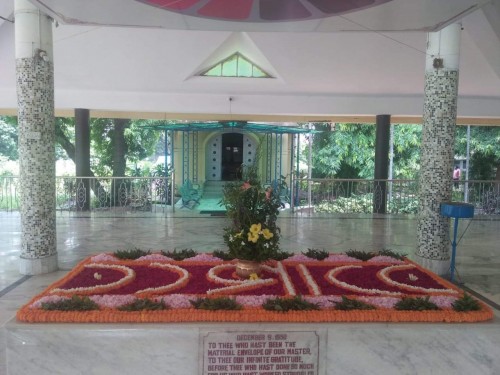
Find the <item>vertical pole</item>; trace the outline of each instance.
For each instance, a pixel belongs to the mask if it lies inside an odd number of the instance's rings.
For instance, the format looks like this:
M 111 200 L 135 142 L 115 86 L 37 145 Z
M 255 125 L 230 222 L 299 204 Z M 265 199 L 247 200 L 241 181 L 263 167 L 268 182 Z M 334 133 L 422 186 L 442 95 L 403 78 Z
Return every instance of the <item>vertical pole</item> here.
M 389 172 L 388 176 L 389 182 L 389 194 L 388 192 L 389 200 L 389 205 L 390 205 L 392 201 L 393 187 L 393 172 L 394 150 L 394 124 L 391 124 L 390 127 L 389 151 Z
M 176 172 L 175 167 L 175 138 L 177 133 L 174 130 L 170 131 L 170 154 L 171 160 L 170 158 L 171 164 L 170 162 L 171 168 L 171 173 L 172 177 L 171 182 L 171 204 L 174 212 L 175 210 L 175 203 L 174 199 L 175 195 L 175 182 L 176 184 L 175 175 Z
M 466 174 L 465 178 L 464 195 L 464 201 L 468 203 L 469 182 L 468 184 L 469 178 L 469 172 L 470 152 L 470 125 L 468 125 L 467 128 L 467 134 L 466 155 Z
M 90 209 L 90 182 L 89 177 L 91 176 L 90 163 L 90 113 L 88 109 L 77 108 L 75 111 L 75 155 L 76 177 L 82 177 L 80 185 L 79 183 L 77 200 L 78 208 L 86 211 Z
M 290 189 L 290 205 L 291 211 L 293 214 L 294 210 L 294 171 L 295 143 L 295 139 L 296 135 L 294 134 L 290 134 L 291 138 L 290 169 Z
M 308 126 L 309 130 L 308 137 L 308 187 L 308 210 L 309 216 L 311 215 L 312 205 L 312 188 L 311 184 L 312 174 L 312 135 L 311 131 L 312 127 L 312 125 L 309 121 Z
M 454 278 L 455 264 L 456 249 L 457 243 L 456 239 L 457 239 L 458 226 L 458 222 L 459 218 L 455 216 L 454 221 L 454 229 L 453 235 L 452 250 L 450 268 L 450 279 L 453 283 Z
M 297 143 L 296 162 L 296 181 L 295 200 L 295 206 L 298 206 L 300 198 L 299 186 L 300 160 L 300 133 L 297 138 Z
M 166 129 L 164 129 L 164 166 L 163 164 L 164 170 L 163 180 L 162 184 L 164 184 L 164 190 L 163 195 L 164 196 L 160 197 L 160 201 L 164 201 L 164 205 L 167 206 L 170 195 L 169 188 L 168 190 L 169 182 L 169 178 L 168 157 L 169 153 L 168 146 L 168 137 L 169 131 Z
M 373 212 L 385 214 L 386 213 L 387 199 L 387 184 L 389 161 L 389 147 L 390 129 L 391 115 L 386 114 L 376 116 L 376 128 L 375 151 L 375 166 L 374 177 Z

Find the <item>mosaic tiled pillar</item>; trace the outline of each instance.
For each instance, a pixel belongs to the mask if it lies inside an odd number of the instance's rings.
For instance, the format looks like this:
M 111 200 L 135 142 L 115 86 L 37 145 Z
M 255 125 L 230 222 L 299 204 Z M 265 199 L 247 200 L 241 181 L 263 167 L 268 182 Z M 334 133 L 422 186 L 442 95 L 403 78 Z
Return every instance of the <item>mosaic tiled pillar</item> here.
M 428 43 L 425 82 L 424 104 L 419 191 L 419 208 L 417 234 L 417 260 L 425 267 L 443 276 L 449 273 L 451 247 L 450 242 L 450 226 L 449 219 L 440 215 L 440 202 L 450 201 L 452 192 L 452 176 L 454 152 L 453 153 L 457 110 L 459 41 L 461 25 L 453 24 L 438 32 L 429 34 Z
M 51 272 L 57 270 L 55 191 L 55 150 L 54 93 L 52 51 L 52 20 L 42 13 L 27 0 L 15 0 L 16 69 L 18 104 L 18 111 L 21 208 L 21 242 L 20 273 L 28 275 L 33 275 Z

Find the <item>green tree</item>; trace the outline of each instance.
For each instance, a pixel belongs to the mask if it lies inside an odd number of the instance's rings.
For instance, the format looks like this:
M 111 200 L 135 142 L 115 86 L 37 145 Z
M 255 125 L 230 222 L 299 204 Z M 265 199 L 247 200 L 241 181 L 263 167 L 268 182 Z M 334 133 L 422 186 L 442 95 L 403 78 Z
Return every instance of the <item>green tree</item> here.
M 91 162 L 92 166 L 91 177 L 95 174 L 103 176 L 125 176 L 127 171 L 126 167 L 127 163 L 135 163 L 153 154 L 162 132 L 150 127 L 164 122 L 149 120 L 99 119 L 91 119 Z M 56 117 L 55 122 L 55 129 L 56 141 L 55 150 L 57 159 L 70 159 L 75 161 L 75 118 Z M 17 141 L 18 128 L 17 123 L 17 117 L 7 116 L 0 118 L 0 155 L 11 160 L 18 160 Z
M 359 178 L 368 179 L 373 178 L 374 173 L 375 143 L 375 124 L 351 124 L 343 123 L 337 124 L 333 127 L 322 123 L 315 123 L 314 127 L 319 133 L 314 134 L 313 147 L 313 177 L 320 178 L 334 177 L 339 178 Z M 408 179 L 416 178 L 419 169 L 420 153 L 421 125 L 395 125 L 394 130 L 394 162 L 393 178 Z M 307 158 L 307 149 L 306 154 L 303 158 Z
M 4 157 L 8 160 L 18 160 L 19 154 L 18 156 L 17 144 L 18 140 L 17 125 L 17 121 L 13 120 L 16 118 L 8 117 L 0 117 L 0 156 Z
M 417 179 L 420 168 L 420 152 L 421 140 L 422 126 L 418 124 L 398 124 L 394 126 L 393 147 L 394 152 L 393 163 L 393 179 Z
M 91 148 L 92 168 L 100 175 L 111 175 L 117 177 L 126 175 L 126 162 L 133 164 L 155 153 L 155 149 L 162 132 L 149 128 L 159 121 L 145 120 L 105 119 L 94 119 L 91 124 Z
M 492 180 L 490 179 L 500 180 L 500 127 L 494 126 L 471 126 L 470 143 L 471 166 L 469 178 L 479 180 Z M 466 155 L 467 135 L 467 126 L 459 126 L 457 129 L 455 147 L 455 154 L 460 155 Z

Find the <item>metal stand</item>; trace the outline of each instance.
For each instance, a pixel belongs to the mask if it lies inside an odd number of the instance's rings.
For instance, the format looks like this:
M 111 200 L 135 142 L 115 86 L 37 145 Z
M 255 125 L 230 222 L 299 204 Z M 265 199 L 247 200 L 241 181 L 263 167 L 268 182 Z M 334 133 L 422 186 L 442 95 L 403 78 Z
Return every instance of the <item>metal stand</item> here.
M 474 214 L 474 206 L 470 204 L 461 202 L 442 202 L 441 205 L 441 215 L 447 217 L 454 217 L 454 225 L 452 246 L 452 250 L 450 268 L 450 279 L 453 283 L 454 278 L 455 266 L 456 251 L 457 241 L 456 242 L 457 235 L 459 218 L 473 218 Z

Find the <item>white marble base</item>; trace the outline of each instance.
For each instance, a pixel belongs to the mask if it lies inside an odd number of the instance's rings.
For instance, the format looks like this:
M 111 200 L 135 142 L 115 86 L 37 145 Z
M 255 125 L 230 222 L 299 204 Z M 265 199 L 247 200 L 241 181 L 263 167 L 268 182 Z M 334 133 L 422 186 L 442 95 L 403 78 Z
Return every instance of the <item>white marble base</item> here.
M 471 324 L 396 324 L 348 323 L 326 324 L 205 324 L 32 324 L 20 323 L 12 320 L 6 324 L 7 358 L 7 375 L 100 374 L 104 375 L 123 374 L 202 375 L 200 369 L 200 336 L 207 331 L 319 331 L 322 336 L 319 347 L 320 369 L 315 375 L 354 374 L 475 374 L 500 374 L 500 325 L 494 322 Z
M 57 253 L 41 258 L 24 258 L 20 257 L 19 262 L 19 272 L 23 275 L 39 275 L 53 272 L 58 270 L 58 257 Z
M 450 267 L 451 261 L 450 259 L 446 260 L 436 260 L 432 259 L 424 258 L 416 254 L 415 257 L 415 261 L 423 267 L 442 277 L 446 278 L 450 278 Z

